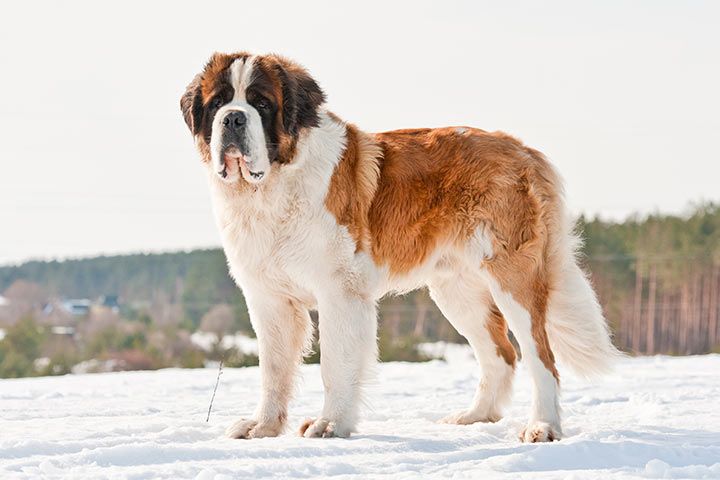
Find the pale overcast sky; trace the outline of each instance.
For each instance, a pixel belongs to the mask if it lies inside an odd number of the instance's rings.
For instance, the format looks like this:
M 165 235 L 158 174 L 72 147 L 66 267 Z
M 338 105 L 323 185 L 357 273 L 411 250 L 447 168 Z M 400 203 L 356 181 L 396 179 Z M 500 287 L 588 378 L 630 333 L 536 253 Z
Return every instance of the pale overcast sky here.
M 508 132 L 548 154 L 565 178 L 572 211 L 619 219 L 631 212 L 682 212 L 691 201 L 720 200 L 720 2 L 706 1 L 425 2 L 357 1 L 99 2 L 21 1 L 0 4 L 0 263 L 13 263 L 31 258 L 61 258 L 123 252 L 174 250 L 218 245 L 204 175 L 177 105 L 185 86 L 213 51 L 279 52 L 304 63 L 326 91 L 330 110 L 370 131 L 423 126 L 464 125 Z

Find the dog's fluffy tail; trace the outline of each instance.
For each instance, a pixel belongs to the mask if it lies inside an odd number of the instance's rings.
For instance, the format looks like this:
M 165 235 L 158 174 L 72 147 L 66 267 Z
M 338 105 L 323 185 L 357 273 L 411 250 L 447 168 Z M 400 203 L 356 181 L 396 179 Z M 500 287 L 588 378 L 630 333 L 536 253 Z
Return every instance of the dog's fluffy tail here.
M 624 356 L 612 344 L 610 331 L 595 293 L 586 275 L 578 265 L 577 256 L 581 243 L 579 235 L 575 232 L 574 223 L 566 214 L 561 231 L 550 253 L 553 266 L 553 276 L 549 298 L 546 327 L 551 348 L 560 363 L 568 366 L 577 374 L 583 377 L 592 378 L 609 372 L 615 362 Z

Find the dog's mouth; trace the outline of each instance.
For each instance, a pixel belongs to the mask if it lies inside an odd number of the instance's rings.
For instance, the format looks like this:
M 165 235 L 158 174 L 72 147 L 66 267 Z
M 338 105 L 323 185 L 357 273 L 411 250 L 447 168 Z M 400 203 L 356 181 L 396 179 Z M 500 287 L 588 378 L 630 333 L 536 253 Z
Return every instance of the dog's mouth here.
M 227 182 L 234 182 L 239 180 L 240 175 L 250 183 L 259 183 L 265 176 L 265 171 L 256 168 L 254 160 L 250 156 L 243 154 L 237 146 L 230 145 L 224 149 L 222 156 L 222 167 L 217 173 L 221 178 Z

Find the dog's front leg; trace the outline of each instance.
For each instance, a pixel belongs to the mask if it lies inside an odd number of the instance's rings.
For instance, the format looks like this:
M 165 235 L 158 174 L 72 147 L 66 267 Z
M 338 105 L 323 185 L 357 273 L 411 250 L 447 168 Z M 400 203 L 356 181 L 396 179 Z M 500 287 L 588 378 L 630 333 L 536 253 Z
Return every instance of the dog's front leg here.
M 325 394 L 324 406 L 320 418 L 306 421 L 301 428 L 301 433 L 306 437 L 347 437 L 354 431 L 357 424 L 363 384 L 371 373 L 377 357 L 377 347 L 376 334 L 377 330 L 375 306 L 373 301 L 356 294 L 342 293 L 328 295 L 318 299 L 321 370 Z
M 262 389 L 260 402 L 252 419 L 241 419 L 227 429 L 226 434 L 232 438 L 256 438 L 280 435 L 286 426 L 288 404 L 292 394 L 297 366 L 302 362 L 302 355 L 312 327 L 307 309 L 289 299 L 260 296 L 246 292 L 246 298 L 251 319 L 258 341 L 259 364 Z

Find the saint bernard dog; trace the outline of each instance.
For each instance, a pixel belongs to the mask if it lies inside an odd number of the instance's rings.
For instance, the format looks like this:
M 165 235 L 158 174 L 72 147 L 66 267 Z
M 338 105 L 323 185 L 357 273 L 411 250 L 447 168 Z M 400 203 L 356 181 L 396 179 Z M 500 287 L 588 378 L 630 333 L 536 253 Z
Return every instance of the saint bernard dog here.
M 356 429 L 363 392 L 377 358 L 376 302 L 388 293 L 406 292 L 425 286 L 444 315 L 469 343 L 480 366 L 480 381 L 471 406 L 441 420 L 455 425 L 498 421 L 510 398 L 517 355 L 508 337 L 508 326 L 516 338 L 533 382 L 533 399 L 529 419 L 519 438 L 526 442 L 554 441 L 562 438 L 556 358 L 586 377 L 604 372 L 618 355 L 592 286 L 576 261 L 578 241 L 563 201 L 563 189 L 557 172 L 542 154 L 507 134 L 468 127 L 418 128 L 376 133 L 364 132 L 325 109 L 325 93 L 302 66 L 278 55 L 214 54 L 181 96 L 181 109 L 207 173 L 215 217 L 231 274 L 244 294 L 258 342 L 262 390 L 254 417 L 237 421 L 226 432 L 232 438 L 275 437 L 284 431 L 298 367 L 311 342 L 312 330 L 309 310 L 318 309 L 324 405 L 318 416 L 299 427 L 305 437 L 347 437 Z

